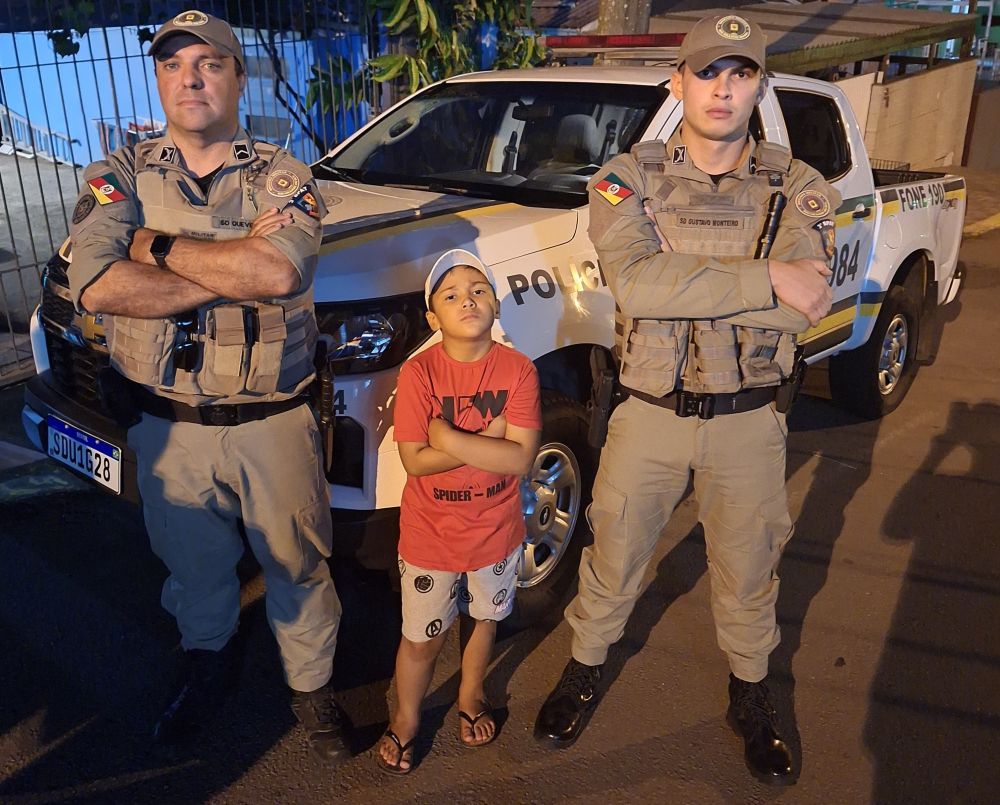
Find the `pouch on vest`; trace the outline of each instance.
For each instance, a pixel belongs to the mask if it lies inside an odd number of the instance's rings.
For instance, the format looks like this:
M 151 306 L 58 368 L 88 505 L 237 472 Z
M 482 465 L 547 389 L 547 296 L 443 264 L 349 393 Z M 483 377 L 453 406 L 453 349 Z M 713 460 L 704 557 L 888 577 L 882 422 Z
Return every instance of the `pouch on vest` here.
M 648 393 L 658 397 L 666 395 L 675 387 L 679 364 L 684 362 L 688 329 L 685 323 L 678 321 L 639 319 L 626 322 L 625 339 L 622 351 L 621 382 L 625 387 Z
M 795 340 L 792 335 L 776 331 L 757 328 L 741 327 L 737 329 L 740 346 L 739 355 L 740 371 L 743 377 L 743 388 L 749 388 L 779 384 L 791 375 L 794 361 Z
M 251 349 L 249 370 L 246 383 L 247 391 L 267 393 L 277 391 L 287 333 L 284 308 L 279 305 L 261 304 L 254 311 L 256 322 L 254 342 Z
M 240 393 L 245 389 L 247 370 L 247 349 L 243 306 L 232 304 L 213 307 L 207 311 L 203 367 L 198 381 L 204 393 L 228 396 Z
M 117 315 L 106 317 L 106 336 L 112 365 L 126 377 L 144 385 L 157 386 L 163 384 L 167 376 L 177 328 L 175 322 L 169 319 L 143 319 Z
M 738 391 L 742 385 L 737 359 L 739 352 L 737 345 L 737 328 L 717 320 L 700 320 L 692 323 L 691 345 L 696 376 L 691 384 L 685 383 L 685 388 L 700 393 L 725 393 Z

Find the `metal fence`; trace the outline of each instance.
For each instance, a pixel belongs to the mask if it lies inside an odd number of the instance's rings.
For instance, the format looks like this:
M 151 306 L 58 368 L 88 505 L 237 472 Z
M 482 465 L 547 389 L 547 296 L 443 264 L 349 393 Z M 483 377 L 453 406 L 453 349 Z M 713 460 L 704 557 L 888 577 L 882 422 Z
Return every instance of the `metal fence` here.
M 0 4 L 0 386 L 33 373 L 27 326 L 39 295 L 41 270 L 66 237 L 84 166 L 122 145 L 160 134 L 165 125 L 155 86 L 151 60 L 146 53 L 153 30 L 181 11 L 193 7 L 229 19 L 243 44 L 248 84 L 240 103 L 240 122 L 257 137 L 286 147 L 309 163 L 363 124 L 379 108 L 380 91 L 360 68 L 385 45 L 357 0 L 305 0 L 301 3 L 277 4 L 256 0 L 203 2 L 95 0 L 92 14 L 83 21 L 78 15 L 82 5 L 69 0 Z

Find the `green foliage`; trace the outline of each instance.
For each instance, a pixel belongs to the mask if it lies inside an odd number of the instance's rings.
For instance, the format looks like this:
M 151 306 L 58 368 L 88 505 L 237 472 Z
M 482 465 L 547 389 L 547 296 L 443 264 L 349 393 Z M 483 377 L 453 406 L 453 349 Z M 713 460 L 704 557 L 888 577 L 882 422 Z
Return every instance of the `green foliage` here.
M 372 79 L 381 83 L 396 80 L 404 81 L 409 92 L 435 81 L 475 69 L 474 55 L 471 45 L 477 23 L 496 23 L 498 31 L 498 45 L 495 69 L 525 68 L 537 63 L 544 55 L 534 32 L 526 33 L 531 24 L 531 0 L 460 0 L 451 4 L 437 0 L 373 0 L 371 8 L 380 12 L 383 25 L 391 36 L 399 37 L 403 52 L 374 57 L 368 63 Z
M 59 8 L 53 19 L 55 24 L 53 30 L 47 31 L 47 36 L 51 43 L 56 54 L 65 57 L 77 54 L 80 49 L 80 44 L 77 40 L 88 33 L 95 11 L 94 3 L 89 0 L 76 0 L 76 2 L 68 2 Z
M 294 3 L 274 3 L 269 0 L 225 0 L 226 11 L 230 20 L 267 20 L 271 27 L 267 37 L 257 34 L 262 45 L 272 57 L 276 72 L 276 97 L 321 147 L 308 118 L 309 110 L 317 106 L 322 114 L 355 107 L 365 98 L 365 83 L 396 81 L 410 92 L 441 79 L 476 69 L 474 45 L 476 27 L 483 22 L 497 25 L 497 56 L 494 69 L 526 68 L 538 62 L 544 54 L 531 27 L 531 0 L 365 0 L 360 0 L 359 16 L 374 23 L 377 18 L 398 44 L 398 52 L 373 57 L 359 71 L 352 71 L 348 60 L 338 56 L 313 65 L 304 96 L 299 96 L 280 72 L 274 35 L 277 31 L 293 30 L 308 38 L 314 27 L 345 21 L 338 6 L 326 0 L 300 0 Z M 52 28 L 47 35 L 57 56 L 72 56 L 80 51 L 80 40 L 92 27 L 111 24 L 104 16 L 104 8 L 94 0 L 62 0 L 52 18 Z M 116 0 L 116 17 L 144 20 L 151 18 L 150 0 Z M 155 29 L 147 26 L 138 28 L 139 43 L 151 42 Z
M 349 61 L 340 55 L 331 58 L 326 66 L 313 65 L 311 69 L 312 75 L 308 82 L 305 103 L 306 108 L 311 108 L 318 102 L 320 110 L 324 115 L 334 110 L 347 110 L 361 103 L 364 99 L 363 84 L 365 80 L 364 69 L 353 73 Z

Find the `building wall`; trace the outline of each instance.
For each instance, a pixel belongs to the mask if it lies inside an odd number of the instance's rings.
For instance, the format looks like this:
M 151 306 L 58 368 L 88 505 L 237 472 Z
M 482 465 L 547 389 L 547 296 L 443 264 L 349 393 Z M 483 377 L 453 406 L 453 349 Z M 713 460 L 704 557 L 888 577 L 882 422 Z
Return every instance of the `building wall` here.
M 836 86 L 844 92 L 847 96 L 858 123 L 859 128 L 862 133 L 866 132 L 872 88 L 876 78 L 876 73 L 869 73 L 842 79 L 837 81 Z
M 872 85 L 864 141 L 871 158 L 909 163 L 913 168 L 926 168 L 958 164 L 962 158 L 976 72 L 976 60 L 971 59 Z
M 973 104 L 965 163 L 968 167 L 983 170 L 1000 170 L 1000 150 L 997 146 L 997 133 L 1000 129 L 1000 87 L 994 86 L 975 93 Z

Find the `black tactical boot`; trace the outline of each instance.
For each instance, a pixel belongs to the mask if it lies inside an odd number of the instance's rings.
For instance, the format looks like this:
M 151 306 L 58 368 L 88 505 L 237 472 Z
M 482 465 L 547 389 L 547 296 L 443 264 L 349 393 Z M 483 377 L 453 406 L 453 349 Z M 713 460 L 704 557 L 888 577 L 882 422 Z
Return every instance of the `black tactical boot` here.
M 185 743 L 194 737 L 205 722 L 211 719 L 221 706 L 227 694 L 232 690 L 235 679 L 235 652 L 231 643 L 219 651 L 193 649 L 185 652 L 177 683 L 163 712 L 153 729 L 153 738 L 159 744 L 176 745 Z
M 790 785 L 795 783 L 790 752 L 778 733 L 776 726 L 776 713 L 769 697 L 769 692 L 765 682 L 750 683 L 739 679 L 730 674 L 729 689 L 730 704 L 727 713 L 727 721 L 737 734 L 743 738 L 745 747 L 745 763 L 755 778 L 762 782 L 774 785 Z
M 595 690 L 600 678 L 600 666 L 585 665 L 571 658 L 564 670 L 561 678 L 540 709 L 534 728 L 534 736 L 537 741 L 552 748 L 562 748 L 571 745 L 579 736 L 589 719 L 597 700 Z
M 310 748 L 320 759 L 329 764 L 336 765 L 348 759 L 352 755 L 345 736 L 350 728 L 349 719 L 334 700 L 330 686 L 326 685 L 310 693 L 292 690 L 291 709 L 306 731 Z

